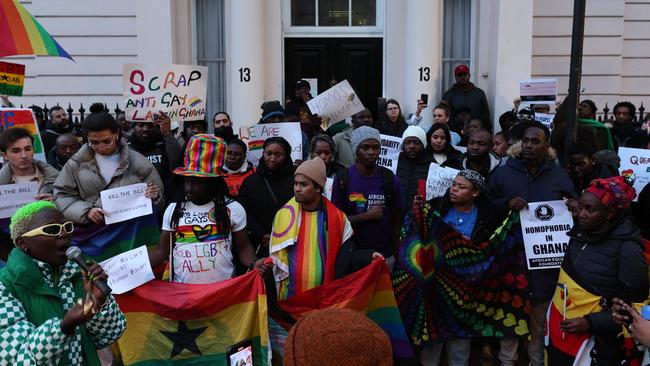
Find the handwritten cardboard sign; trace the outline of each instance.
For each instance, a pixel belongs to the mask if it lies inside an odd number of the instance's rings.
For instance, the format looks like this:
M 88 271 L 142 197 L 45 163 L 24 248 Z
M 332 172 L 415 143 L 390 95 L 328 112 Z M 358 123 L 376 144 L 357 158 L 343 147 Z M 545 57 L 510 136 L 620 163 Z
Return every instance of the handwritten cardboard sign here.
M 129 291 L 141 285 L 154 279 L 154 276 L 149 259 L 146 245 L 141 247 L 130 250 L 108 259 L 100 263 L 105 272 L 108 274 L 108 284 L 111 289 L 113 294 L 121 294 Z
M 172 120 L 201 120 L 205 118 L 206 112 L 206 103 L 208 68 L 204 66 L 188 65 L 133 64 L 125 64 L 123 68 L 123 92 L 125 100 L 125 112 L 127 121 L 152 122 L 154 118 L 153 114 L 161 110 L 167 113 Z
M 299 122 L 284 122 L 280 123 L 258 124 L 247 127 L 240 128 L 240 136 L 241 140 L 247 143 L 248 147 L 247 159 L 257 166 L 259 160 L 262 156 L 263 150 L 263 145 L 265 140 L 272 137 L 282 137 L 286 139 L 292 148 L 290 157 L 294 160 L 298 160 L 302 159 L 303 153 L 302 138 L 302 134 Z
M 338 122 L 356 113 L 361 111 L 365 108 L 347 80 L 344 80 L 307 102 L 307 104 L 311 112 L 321 117 L 325 117 L 329 118 L 331 124 Z
M 640 193 L 647 184 L 650 183 L 650 150 L 646 149 L 640 149 L 620 147 L 618 153 L 621 161 L 620 168 L 620 175 L 632 175 L 635 180 L 633 186 L 637 194 L 634 200 L 636 202 Z
M 12 216 L 16 211 L 18 209 L 24 205 L 35 201 L 35 198 L 38 194 L 39 184 L 36 182 L 30 182 L 27 183 L 0 185 L 0 218 L 7 218 Z
M 538 269 L 559 268 L 561 264 L 566 250 L 568 246 L 569 239 L 566 233 L 573 227 L 573 218 L 571 213 L 562 199 L 557 201 L 550 201 L 529 203 L 528 208 L 525 208 L 520 211 L 520 217 L 523 236 L 528 269 L 533 270 Z
M 33 111 L 27 108 L 19 109 L 12 108 L 8 109 L 4 109 L 0 108 L 0 130 L 4 130 L 8 128 L 22 128 L 28 131 L 32 136 L 34 140 L 33 144 L 34 154 L 34 158 L 42 161 L 46 161 L 44 149 L 40 133 Z
M 399 155 L 401 151 L 402 141 L 402 137 L 396 137 L 384 134 L 380 135 L 381 140 L 380 142 L 381 146 L 379 158 L 377 164 L 384 167 L 390 169 L 395 175 L 397 171 L 397 167 L 399 159 Z
M 105 190 L 100 193 L 101 196 L 102 208 L 108 212 L 108 216 L 104 218 L 107 225 L 128 220 L 134 218 L 147 215 L 152 213 L 152 200 L 145 197 L 145 192 L 147 188 L 147 183 L 140 183 L 131 185 Z
M 23 91 L 25 75 L 25 65 L 12 63 L 8 62 L 0 61 L 0 95 L 23 96 Z
M 437 197 L 442 197 L 450 187 L 459 170 L 447 167 L 443 167 L 435 163 L 432 163 L 429 168 L 426 184 L 426 200 L 430 200 Z

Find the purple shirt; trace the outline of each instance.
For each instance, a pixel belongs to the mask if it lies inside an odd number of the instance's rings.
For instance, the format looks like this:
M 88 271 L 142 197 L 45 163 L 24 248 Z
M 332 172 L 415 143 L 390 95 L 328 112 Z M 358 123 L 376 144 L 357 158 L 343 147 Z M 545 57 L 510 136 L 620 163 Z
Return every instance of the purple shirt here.
M 332 202 L 349 217 L 363 213 L 373 206 L 386 204 L 382 183 L 382 178 L 380 168 L 373 176 L 367 177 L 360 174 L 355 165 L 347 168 L 348 180 L 348 192 L 341 192 L 338 175 L 334 180 L 332 194 Z M 365 248 L 376 250 L 386 257 L 390 257 L 393 253 L 392 244 L 393 235 L 391 215 L 391 210 L 386 206 L 383 218 L 379 221 L 367 221 L 353 226 L 355 242 Z M 401 212 L 401 199 L 399 179 L 395 174 L 392 179 L 392 190 L 391 205 Z

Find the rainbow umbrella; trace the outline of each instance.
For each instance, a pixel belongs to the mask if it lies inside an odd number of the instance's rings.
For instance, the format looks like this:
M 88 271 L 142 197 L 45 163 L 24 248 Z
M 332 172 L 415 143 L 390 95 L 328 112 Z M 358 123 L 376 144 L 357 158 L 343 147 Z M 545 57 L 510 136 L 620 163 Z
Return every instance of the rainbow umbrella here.
M 15 55 L 41 55 L 60 56 L 73 59 L 17 0 L 0 0 L 0 57 Z

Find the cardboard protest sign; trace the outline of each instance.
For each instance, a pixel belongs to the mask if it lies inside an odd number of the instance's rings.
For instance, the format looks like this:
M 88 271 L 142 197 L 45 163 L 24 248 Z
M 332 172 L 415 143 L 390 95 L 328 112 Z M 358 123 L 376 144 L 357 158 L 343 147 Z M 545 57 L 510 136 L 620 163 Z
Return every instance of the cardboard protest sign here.
M 25 75 L 25 65 L 12 63 L 8 62 L 0 61 L 0 95 L 23 96 L 23 91 Z
M 450 187 L 459 170 L 448 167 L 443 167 L 435 163 L 432 163 L 429 168 L 426 184 L 426 200 L 430 200 L 437 197 L 442 197 Z
M 141 247 L 130 250 L 108 259 L 100 263 L 100 264 L 108 276 L 107 283 L 112 290 L 112 294 L 121 294 L 129 291 L 141 285 L 154 279 L 154 275 L 149 260 L 147 246 L 141 246 Z
M 640 149 L 620 147 L 618 153 L 621 162 L 619 170 L 621 175 L 632 175 L 635 180 L 633 186 L 637 194 L 634 200 L 636 202 L 640 193 L 647 184 L 650 183 L 650 150 L 646 149 Z
M 306 103 L 313 114 L 317 114 L 320 117 L 326 117 L 330 119 L 330 124 L 333 124 L 361 111 L 365 108 L 363 104 L 354 91 L 347 80 L 344 80 L 324 92 Z
M 333 189 L 333 183 L 334 179 L 332 178 L 328 178 L 327 177 L 325 186 L 322 193 L 323 197 L 324 196 L 329 200 L 331 200 L 332 193 Z
M 205 118 L 208 70 L 207 66 L 185 65 L 133 64 L 124 64 L 123 69 L 123 92 L 125 100 L 125 113 L 127 121 L 142 122 L 153 122 L 153 114 L 161 110 L 167 113 L 172 120 L 200 120 Z
M 34 140 L 33 144 L 34 152 L 34 158 L 42 161 L 46 161 L 45 153 L 39 129 L 34 115 L 32 110 L 27 108 L 23 109 L 0 109 L 0 130 L 3 130 L 7 128 L 14 128 L 16 127 L 25 129 L 31 134 Z
M 38 182 L 31 182 L 27 183 L 0 185 L 0 218 L 10 218 L 16 211 L 18 209 L 24 205 L 35 201 L 38 194 L 39 186 Z
M 109 215 L 104 218 L 107 225 L 147 215 L 152 213 L 152 200 L 145 197 L 145 192 L 147 188 L 147 183 L 139 183 L 131 185 L 105 190 L 100 193 L 101 197 L 102 207 Z
M 396 137 L 384 134 L 380 135 L 381 139 L 381 148 L 377 164 L 380 166 L 386 167 L 396 174 L 399 156 L 401 151 L 402 139 L 401 137 Z
M 520 81 L 520 93 L 521 103 L 519 107 L 521 109 L 529 106 L 532 104 L 547 104 L 551 106 L 555 105 L 557 96 L 557 79 L 529 79 Z
M 535 113 L 535 121 L 537 121 L 543 124 L 550 129 L 555 116 L 554 114 L 540 113 Z
M 282 123 L 260 124 L 240 128 L 240 139 L 248 144 L 248 150 L 247 159 L 255 165 L 256 167 L 262 155 L 264 142 L 267 138 L 274 137 L 283 137 L 288 141 L 292 149 L 291 156 L 293 160 L 301 160 L 303 156 L 302 134 L 299 122 L 286 122 Z
M 524 208 L 520 212 L 520 217 L 528 269 L 532 270 L 552 268 L 559 268 L 568 245 L 569 239 L 566 233 L 573 227 L 573 218 L 564 201 L 559 200 L 557 201 L 550 201 L 529 203 L 529 209 Z

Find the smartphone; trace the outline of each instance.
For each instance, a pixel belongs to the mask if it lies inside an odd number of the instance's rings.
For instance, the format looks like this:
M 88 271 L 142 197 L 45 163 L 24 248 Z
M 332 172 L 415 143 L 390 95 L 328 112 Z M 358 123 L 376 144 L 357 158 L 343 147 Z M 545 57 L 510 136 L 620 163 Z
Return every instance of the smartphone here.
M 228 366 L 254 366 L 252 352 L 253 354 L 252 342 L 247 339 L 232 346 L 228 348 L 227 355 Z
M 428 94 L 421 94 L 420 98 L 424 104 L 428 104 Z

